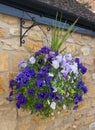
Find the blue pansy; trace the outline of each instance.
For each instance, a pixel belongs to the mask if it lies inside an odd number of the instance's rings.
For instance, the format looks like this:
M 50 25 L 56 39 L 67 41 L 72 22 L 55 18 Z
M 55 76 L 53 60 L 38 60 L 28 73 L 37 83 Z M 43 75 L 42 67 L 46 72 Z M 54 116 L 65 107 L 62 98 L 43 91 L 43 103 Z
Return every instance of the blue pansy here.
M 28 94 L 30 95 L 34 95 L 35 93 L 34 89 L 30 88 L 28 90 Z
M 35 83 L 35 85 L 39 88 L 43 88 L 45 83 L 43 80 L 38 79 Z
M 56 97 L 55 95 L 55 100 L 61 100 L 62 99 L 62 95 L 57 95 Z
M 74 99 L 75 104 L 77 104 L 83 100 L 81 95 L 77 94 L 75 94 Z
M 42 93 L 38 94 L 38 98 L 43 99 L 43 100 L 47 98 L 48 97 L 48 93 L 46 92 L 40 92 Z
M 10 80 L 10 85 L 8 86 L 12 89 L 14 88 L 12 87 L 16 85 L 16 81 L 14 80 Z
M 25 67 L 24 73 L 26 77 L 31 78 L 35 78 L 36 74 L 36 72 L 34 72 L 34 70 L 28 67 L 26 69 Z
M 80 69 L 82 74 L 85 74 L 87 72 L 87 68 L 82 64 L 79 64 L 79 69 Z
M 41 110 L 43 108 L 43 104 L 40 103 L 36 103 L 35 106 L 36 110 Z
M 49 54 L 50 50 L 50 48 L 45 46 L 42 48 L 41 48 L 40 52 L 44 54 Z
M 23 94 L 19 92 L 18 94 L 17 92 L 16 98 L 17 102 L 16 103 L 16 107 L 19 108 L 20 108 L 21 104 L 22 106 L 26 104 L 27 99 L 26 98 Z

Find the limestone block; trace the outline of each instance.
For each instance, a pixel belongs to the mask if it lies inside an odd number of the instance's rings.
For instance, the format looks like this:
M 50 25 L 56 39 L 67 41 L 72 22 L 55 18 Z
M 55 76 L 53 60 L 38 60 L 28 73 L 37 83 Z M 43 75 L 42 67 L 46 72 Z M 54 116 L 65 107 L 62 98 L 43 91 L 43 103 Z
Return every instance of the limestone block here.
M 9 105 L 2 107 L 0 107 L 0 130 L 15 130 L 17 122 L 16 117 L 16 110 L 14 106 L 12 105 L 7 106 Z
M 84 56 L 88 56 L 90 53 L 90 52 L 89 48 L 84 46 L 84 47 L 81 48 L 82 53 Z
M 92 122 L 89 126 L 89 130 L 95 130 L 95 122 Z
M 11 35 L 15 36 L 19 36 L 20 34 L 19 26 L 18 28 L 12 28 L 14 27 L 10 28 L 9 32 L 10 32 Z
M 4 94 L 5 90 L 5 85 L 6 87 L 5 82 L 5 77 L 1 76 L 0 77 L 0 94 Z
M 27 41 L 26 46 L 27 50 L 33 53 L 34 52 L 39 51 L 37 50 L 41 49 L 42 45 L 42 42 L 37 42 L 31 41 Z
M 90 86 L 88 88 L 88 94 L 87 92 L 88 97 L 95 97 L 95 84 L 90 84 Z
M 6 37 L 5 36 L 6 34 L 4 29 L 0 27 L 0 38 Z
M 9 55 L 5 52 L 1 52 L 0 55 L 0 72 L 4 72 L 9 70 Z
M 11 16 L 3 14 L 0 14 L 0 20 L 1 20 L 6 23 L 11 25 L 12 23 L 12 25 L 15 24 L 19 24 L 19 19 L 16 17 Z
M 31 127 L 31 121 L 30 123 L 31 119 L 30 118 L 32 117 L 28 116 L 23 118 L 22 118 L 18 120 L 18 129 L 21 130 L 29 130 L 30 125 Z

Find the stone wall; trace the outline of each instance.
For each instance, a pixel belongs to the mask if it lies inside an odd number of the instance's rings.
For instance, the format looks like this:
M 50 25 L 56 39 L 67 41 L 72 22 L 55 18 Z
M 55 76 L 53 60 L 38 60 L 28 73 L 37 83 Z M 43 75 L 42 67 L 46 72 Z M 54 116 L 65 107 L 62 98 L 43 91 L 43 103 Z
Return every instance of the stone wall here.
M 89 9 L 95 13 L 95 0 L 75 0 L 77 1 L 84 4 L 88 3 L 88 4 L 90 8 Z
M 72 33 L 68 40 L 62 45 L 67 47 L 67 51 L 69 52 L 79 54 L 77 55 L 81 57 L 81 61 L 87 66 L 88 70 L 87 74 L 83 77 L 88 87 L 88 94 L 84 96 L 84 100 L 83 102 L 79 104 L 79 109 L 76 111 L 66 111 L 64 110 L 61 114 L 56 116 L 54 120 L 49 118 L 43 120 L 38 117 L 34 115 L 30 115 L 30 113 L 28 112 L 24 112 L 21 110 L 18 111 L 15 107 L 15 103 L 8 103 L 6 100 L 7 95 L 8 97 L 9 87 L 8 89 L 9 80 L 15 76 L 18 70 L 17 68 L 17 64 L 20 60 L 30 56 L 30 54 L 34 52 L 43 46 L 46 42 L 46 37 L 44 33 L 48 34 L 47 37 L 49 40 L 51 35 L 52 30 L 51 28 L 51 31 L 47 31 L 47 27 L 43 26 L 42 27 L 43 31 L 38 27 L 36 27 L 32 28 L 30 32 L 27 35 L 26 40 L 25 38 L 26 42 L 21 48 L 19 45 L 19 19 L 9 16 L 0 14 L 0 130 L 95 130 L 95 38 L 90 37 L 83 35 L 75 33 Z M 27 21 L 27 25 L 28 25 L 32 22 Z

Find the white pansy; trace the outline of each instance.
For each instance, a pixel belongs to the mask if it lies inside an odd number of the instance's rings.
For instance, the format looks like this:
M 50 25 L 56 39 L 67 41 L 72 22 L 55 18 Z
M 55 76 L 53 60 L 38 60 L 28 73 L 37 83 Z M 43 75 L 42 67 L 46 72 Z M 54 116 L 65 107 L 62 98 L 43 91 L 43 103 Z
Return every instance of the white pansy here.
M 53 60 L 55 61 L 52 61 L 52 66 L 56 69 L 60 68 L 59 67 L 59 62 L 57 60 Z
M 66 105 L 64 103 L 63 107 L 64 111 L 66 109 Z
M 31 64 L 35 64 L 36 60 L 35 57 L 31 56 L 33 57 L 30 57 L 29 61 Z
M 58 62 L 62 62 L 63 57 L 62 54 L 60 54 L 56 56 L 56 59 Z
M 66 53 L 64 57 L 66 61 L 71 61 L 72 59 L 72 55 L 68 53 Z
M 54 74 L 52 73 L 48 73 L 49 76 L 54 77 Z
M 74 62 L 74 64 L 69 66 L 71 67 L 73 73 L 76 75 L 78 74 L 78 67 L 77 63 Z
M 52 88 L 54 89 L 53 92 L 57 92 L 57 88 L 55 87 Z
M 52 102 L 50 106 L 54 111 L 56 108 L 56 102 Z

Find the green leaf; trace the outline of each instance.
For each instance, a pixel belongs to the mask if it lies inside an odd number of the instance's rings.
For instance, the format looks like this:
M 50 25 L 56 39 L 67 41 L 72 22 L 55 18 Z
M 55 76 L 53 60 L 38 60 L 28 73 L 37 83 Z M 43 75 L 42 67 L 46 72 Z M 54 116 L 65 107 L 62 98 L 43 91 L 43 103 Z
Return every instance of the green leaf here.
M 62 45 L 67 39 L 70 34 L 71 33 L 74 26 L 77 22 L 79 18 L 77 19 L 76 19 L 74 23 L 70 26 L 63 37 L 62 38 L 62 33 L 63 29 L 55 27 L 54 28 L 52 36 L 51 49 L 53 51 L 60 50 L 59 52 L 63 52 L 64 50 L 65 49 L 61 50 L 60 51 Z

